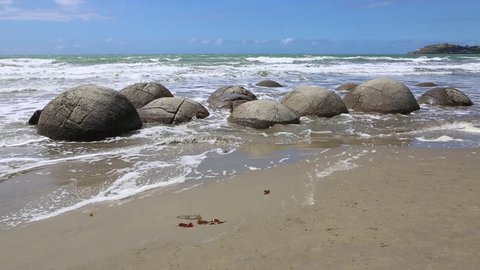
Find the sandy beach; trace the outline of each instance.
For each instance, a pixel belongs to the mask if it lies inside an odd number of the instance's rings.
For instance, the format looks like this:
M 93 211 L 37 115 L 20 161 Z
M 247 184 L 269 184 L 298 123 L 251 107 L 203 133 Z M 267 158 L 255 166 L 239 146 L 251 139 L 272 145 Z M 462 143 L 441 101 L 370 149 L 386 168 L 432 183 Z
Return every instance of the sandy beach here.
M 348 159 L 335 159 L 333 154 L 329 160 L 315 155 L 302 161 L 270 169 L 248 172 L 229 178 L 207 181 L 193 187 L 177 186 L 156 190 L 135 198 L 112 204 L 96 204 L 53 218 L 0 232 L 0 259 L 3 269 L 477 269 L 480 264 L 480 182 L 478 178 L 479 149 L 415 149 L 391 147 L 362 149 Z M 217 219 L 226 223 L 212 225 L 198 225 L 196 221 L 181 220 L 178 215 L 201 215 L 204 220 Z M 193 222 L 193 228 L 181 228 L 177 224 Z

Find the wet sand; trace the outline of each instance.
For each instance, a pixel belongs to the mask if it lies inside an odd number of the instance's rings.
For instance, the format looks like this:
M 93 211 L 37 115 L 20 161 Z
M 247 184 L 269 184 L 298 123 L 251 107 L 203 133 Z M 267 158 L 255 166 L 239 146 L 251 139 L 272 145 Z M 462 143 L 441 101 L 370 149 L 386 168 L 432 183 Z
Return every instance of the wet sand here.
M 276 168 L 243 173 L 232 178 L 206 182 L 193 188 L 179 186 L 153 191 L 141 197 L 113 204 L 96 204 L 53 218 L 0 232 L 0 255 L 1 269 L 428 269 L 478 269 L 480 262 L 480 184 L 479 176 L 480 149 L 414 149 L 392 147 L 355 149 L 357 154 L 345 159 L 344 155 L 332 153 L 325 160 L 321 155 Z M 195 221 L 180 220 L 177 215 L 198 214 L 207 220 L 216 218 L 227 222 L 215 225 L 197 225 Z M 194 228 L 181 228 L 176 225 L 181 222 L 194 222 Z M 266 196 L 264 190 L 271 190 Z

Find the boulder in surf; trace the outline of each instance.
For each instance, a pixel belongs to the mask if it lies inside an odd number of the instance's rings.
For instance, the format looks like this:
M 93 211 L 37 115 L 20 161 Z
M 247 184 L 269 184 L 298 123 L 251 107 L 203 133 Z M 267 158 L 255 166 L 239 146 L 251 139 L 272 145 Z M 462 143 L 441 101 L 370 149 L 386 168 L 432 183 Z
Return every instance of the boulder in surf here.
M 308 116 L 331 117 L 344 113 L 348 113 L 347 108 L 342 100 L 338 95 L 331 91 L 317 86 L 301 86 L 287 93 L 280 102 L 300 116 Z
M 241 104 L 250 101 L 258 99 L 252 92 L 241 86 L 226 86 L 218 89 L 209 96 L 207 102 L 212 109 L 233 111 L 237 106 Z
M 101 140 L 108 137 L 117 136 L 127 132 L 141 128 L 142 124 L 136 109 L 128 99 L 117 91 L 109 88 L 93 85 L 83 85 L 68 90 L 55 98 L 47 104 L 40 115 L 37 126 L 37 132 L 40 134 L 56 140 L 77 141 L 88 141 Z
M 202 119 L 209 116 L 209 112 L 204 106 L 197 102 L 183 97 L 167 97 L 154 100 L 138 110 L 143 123 L 172 124 L 177 124 L 190 121 L 194 118 Z
M 268 100 L 254 100 L 241 104 L 233 110 L 232 114 L 229 116 L 228 121 L 237 124 L 258 129 L 263 129 L 268 128 L 276 124 L 296 124 L 300 123 L 299 116 L 287 107 L 280 103 Z
M 128 86 L 119 91 L 126 96 L 137 109 L 142 107 L 154 100 L 159 98 L 168 97 L 173 97 L 172 93 L 163 85 L 155 82 L 148 83 L 137 83 Z
M 408 114 L 419 109 L 420 108 L 416 99 L 408 87 L 399 81 L 389 78 L 384 77 L 375 79 L 362 83 L 353 90 L 347 93 L 343 100 L 349 110 L 350 109 L 356 111 L 381 113 L 385 114 L 392 113 Z
M 419 99 L 419 103 L 424 104 L 436 105 L 445 106 L 470 106 L 474 104 L 469 97 L 461 91 L 457 89 L 448 87 L 438 87 L 430 90 L 423 94 Z

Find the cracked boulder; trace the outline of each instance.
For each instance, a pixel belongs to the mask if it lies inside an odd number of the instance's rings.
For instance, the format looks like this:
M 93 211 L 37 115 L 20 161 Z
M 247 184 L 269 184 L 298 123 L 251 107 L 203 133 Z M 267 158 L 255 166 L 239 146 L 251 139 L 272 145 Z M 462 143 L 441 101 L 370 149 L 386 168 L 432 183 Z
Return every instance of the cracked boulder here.
M 127 132 L 141 128 L 142 124 L 139 116 L 135 108 L 132 104 L 125 96 L 114 90 L 109 88 L 92 85 L 83 85 L 71 89 L 61 94 L 48 103 L 42 111 L 38 120 L 37 131 L 40 134 L 56 140 L 77 141 L 88 141 L 101 140 L 108 137 L 117 136 Z
M 210 96 L 207 101 L 209 105 L 212 109 L 223 110 L 228 110 L 231 112 L 239 105 L 243 103 L 257 99 L 257 97 L 250 91 L 241 86 L 226 86 L 218 89 L 214 92 Z
M 279 83 L 275 81 L 271 80 L 263 80 L 259 82 L 256 85 L 256 86 L 267 87 L 273 88 L 278 87 L 282 87 L 284 86 Z
M 336 88 L 334 89 L 337 91 L 350 91 L 355 89 L 358 85 L 357 83 L 353 83 L 349 82 L 350 83 L 344 83 L 339 86 Z
M 158 83 L 153 82 L 149 83 L 136 83 L 126 87 L 119 91 L 128 98 L 137 109 L 142 107 L 154 100 L 159 98 L 168 97 L 174 97 L 171 93 L 166 87 Z
M 302 86 L 287 93 L 280 102 L 300 116 L 311 116 L 313 115 L 321 117 L 332 117 L 344 113 L 349 113 L 341 98 L 333 92 L 317 86 Z
M 279 103 L 268 100 L 256 100 L 244 103 L 235 108 L 228 119 L 230 122 L 249 127 L 260 129 L 268 128 L 276 124 L 300 124 L 299 116 L 287 107 Z
M 419 103 L 425 104 L 445 106 L 469 106 L 473 105 L 473 103 L 468 96 L 458 89 L 446 87 L 437 87 L 439 88 L 434 88 L 428 91 L 422 95 L 419 99 Z
M 174 124 L 191 121 L 194 117 L 199 119 L 206 118 L 209 114 L 208 110 L 198 102 L 186 98 L 178 97 L 168 97 L 154 100 L 140 109 L 139 110 L 140 117 L 144 123 Z
M 346 95 L 343 100 L 348 109 L 365 112 L 388 113 L 393 113 L 408 114 L 419 109 L 420 108 L 414 96 L 408 87 L 399 81 L 389 78 L 378 78 L 362 83 Z

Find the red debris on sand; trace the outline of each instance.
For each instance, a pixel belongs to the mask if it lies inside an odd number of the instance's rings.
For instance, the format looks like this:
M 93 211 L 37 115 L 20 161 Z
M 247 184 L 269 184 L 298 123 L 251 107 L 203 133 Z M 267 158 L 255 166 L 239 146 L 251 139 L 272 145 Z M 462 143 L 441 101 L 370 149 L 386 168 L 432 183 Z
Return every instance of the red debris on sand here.
M 189 224 L 185 223 L 179 223 L 178 226 L 181 227 L 186 228 L 190 228 L 194 226 L 192 223 L 187 223 Z

